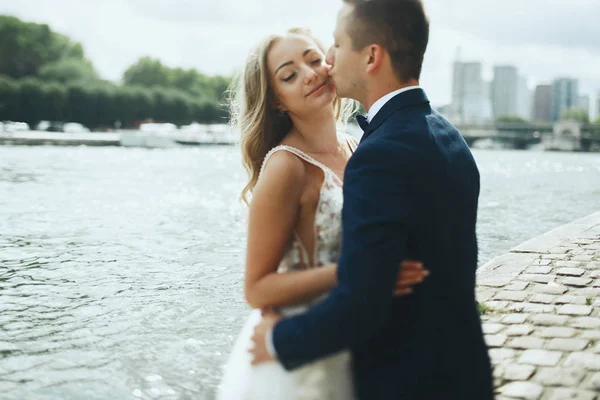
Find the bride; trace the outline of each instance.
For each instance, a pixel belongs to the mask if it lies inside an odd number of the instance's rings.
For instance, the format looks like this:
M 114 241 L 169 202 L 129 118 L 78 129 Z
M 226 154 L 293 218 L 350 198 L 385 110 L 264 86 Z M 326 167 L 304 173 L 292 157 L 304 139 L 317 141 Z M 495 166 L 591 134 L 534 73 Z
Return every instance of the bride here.
M 260 319 L 262 310 L 275 308 L 285 316 L 301 313 L 320 300 L 336 285 L 336 263 L 341 250 L 342 190 L 345 166 L 358 144 L 354 138 L 337 130 L 349 117 L 351 106 L 337 97 L 334 85 L 328 74 L 329 68 L 325 61 L 325 50 L 307 29 L 291 29 L 284 35 L 271 35 L 261 42 L 250 54 L 232 104 L 233 114 L 242 133 L 241 144 L 244 165 L 250 178 L 241 196 L 249 206 L 249 218 L 245 278 L 245 297 L 253 310 L 233 347 L 217 392 L 217 400 L 314 399 L 354 399 L 349 352 L 345 351 L 290 372 L 275 361 L 252 367 L 249 351 L 253 329 Z M 410 295 L 412 286 L 422 281 L 427 273 L 418 262 L 405 261 L 399 269 L 395 295 Z

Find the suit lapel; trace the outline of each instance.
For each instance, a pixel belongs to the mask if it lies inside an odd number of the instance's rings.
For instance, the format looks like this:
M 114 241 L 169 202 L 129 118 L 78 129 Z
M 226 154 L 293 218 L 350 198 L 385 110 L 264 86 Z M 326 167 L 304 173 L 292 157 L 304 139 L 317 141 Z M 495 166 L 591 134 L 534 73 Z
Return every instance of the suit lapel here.
M 397 111 L 401 109 L 415 105 L 426 103 L 429 103 L 429 99 L 422 89 L 414 89 L 398 94 L 391 99 L 382 107 L 369 124 L 361 139 L 361 143 L 363 141 L 384 122 L 388 118 Z

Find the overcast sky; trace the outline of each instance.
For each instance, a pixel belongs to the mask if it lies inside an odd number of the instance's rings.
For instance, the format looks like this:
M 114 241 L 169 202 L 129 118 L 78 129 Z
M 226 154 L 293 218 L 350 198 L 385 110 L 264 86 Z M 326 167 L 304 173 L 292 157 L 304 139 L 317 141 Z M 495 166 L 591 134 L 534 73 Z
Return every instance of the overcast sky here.
M 327 45 L 331 44 L 335 17 L 342 0 L 102 0 L 0 0 L 0 14 L 10 14 L 29 21 L 41 22 L 83 44 L 87 55 L 104 78 L 118 81 L 127 67 L 141 57 L 147 55 L 158 58 L 169 66 L 192 67 L 209 74 L 229 74 L 239 70 L 251 46 L 264 35 L 293 26 L 309 26 Z M 520 73 L 528 77 L 530 86 L 548 82 L 559 75 L 580 79 L 580 92 L 590 95 L 594 104 L 600 89 L 600 0 L 424 0 L 431 22 L 431 37 L 423 71 L 422 82 L 434 105 L 445 105 L 451 97 L 451 66 L 458 53 L 463 61 L 479 60 L 484 63 L 485 78 L 490 79 L 493 64 L 512 64 L 519 68 Z

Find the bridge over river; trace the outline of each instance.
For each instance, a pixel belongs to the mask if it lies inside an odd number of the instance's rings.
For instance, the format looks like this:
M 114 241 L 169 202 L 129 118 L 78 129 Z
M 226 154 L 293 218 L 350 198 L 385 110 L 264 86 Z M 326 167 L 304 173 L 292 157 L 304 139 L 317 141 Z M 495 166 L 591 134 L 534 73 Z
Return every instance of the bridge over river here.
M 541 145 L 548 150 L 589 151 L 600 151 L 600 125 L 584 125 L 574 121 L 560 121 L 552 124 L 505 123 L 499 124 L 477 125 L 457 125 L 470 147 L 478 141 L 485 139 L 516 149 L 525 149 L 535 145 Z

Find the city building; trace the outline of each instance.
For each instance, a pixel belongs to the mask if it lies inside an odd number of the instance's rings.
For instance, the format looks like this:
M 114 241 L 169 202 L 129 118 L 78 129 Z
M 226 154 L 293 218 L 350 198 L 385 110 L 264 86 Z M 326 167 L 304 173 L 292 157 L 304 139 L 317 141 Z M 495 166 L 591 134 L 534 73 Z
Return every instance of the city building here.
M 554 121 L 559 120 L 565 111 L 572 108 L 578 108 L 579 102 L 578 82 L 576 79 L 568 78 L 559 78 L 554 81 L 552 87 L 552 116 Z
M 533 108 L 533 112 L 532 119 L 535 121 L 546 122 L 550 122 L 553 120 L 552 109 L 552 85 L 538 85 L 535 89 L 534 93 Z
M 518 77 L 517 98 L 517 111 L 516 115 L 528 121 L 531 120 L 532 105 L 531 92 L 528 85 L 527 78 L 523 76 Z
M 449 114 L 450 119 L 458 123 L 474 124 L 488 121 L 491 117 L 491 108 L 489 98 L 486 93 L 486 84 L 482 77 L 482 65 L 478 62 L 467 62 L 455 61 L 453 67 L 453 74 L 452 97 L 451 111 Z
M 519 80 L 517 68 L 513 66 L 494 66 L 494 76 L 491 89 L 491 100 L 494 119 L 505 116 L 514 116 L 518 115 L 518 92 Z

